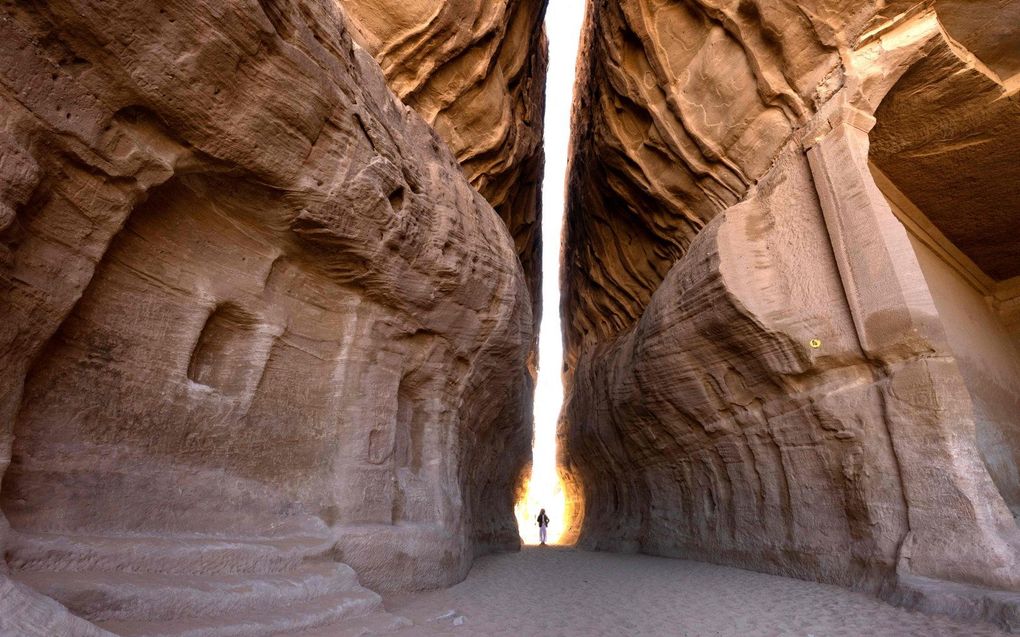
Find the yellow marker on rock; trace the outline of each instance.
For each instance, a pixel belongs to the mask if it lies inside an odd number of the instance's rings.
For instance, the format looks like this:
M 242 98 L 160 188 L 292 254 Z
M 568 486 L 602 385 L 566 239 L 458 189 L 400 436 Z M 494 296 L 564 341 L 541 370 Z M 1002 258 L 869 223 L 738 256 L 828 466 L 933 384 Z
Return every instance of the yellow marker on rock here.
M 821 340 L 817 339 L 812 339 L 809 344 L 811 348 L 815 349 L 819 349 L 820 348 L 822 344 Z

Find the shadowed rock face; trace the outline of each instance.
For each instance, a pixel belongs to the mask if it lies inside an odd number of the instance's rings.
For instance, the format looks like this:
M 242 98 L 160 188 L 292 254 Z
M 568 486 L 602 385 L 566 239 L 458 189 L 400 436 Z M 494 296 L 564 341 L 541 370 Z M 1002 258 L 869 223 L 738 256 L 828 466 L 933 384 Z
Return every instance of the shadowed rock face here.
M 378 59 L 392 90 L 427 121 L 454 152 L 469 179 L 503 219 L 511 233 L 530 286 L 537 325 L 540 305 L 541 253 L 540 231 L 541 177 L 543 169 L 542 135 L 547 48 L 542 22 L 547 0 L 471 0 L 463 3 L 446 0 L 342 0 L 351 20 L 355 38 Z
M 14 5 L 2 9 L 0 112 L 3 325 L 0 329 L 0 468 L 5 469 L 0 504 L 12 528 L 2 539 L 13 576 L 113 629 L 146 633 L 133 621 L 209 623 L 210 635 L 248 625 L 253 635 L 326 623 L 378 608 L 379 598 L 359 587 L 348 562 L 370 586 L 409 588 L 449 584 L 463 577 L 476 551 L 519 545 L 512 513 L 512 491 L 529 451 L 531 382 L 526 363 L 533 339 L 530 292 L 506 226 L 463 176 L 454 156 L 424 121 L 392 95 L 375 61 L 352 45 L 343 16 L 332 1 L 203 2 Z M 18 607 L 50 618 L 56 635 L 66 623 L 22 590 Z
M 1020 215 L 1012 164 L 1020 118 L 1012 80 L 988 69 L 1012 68 L 988 33 L 959 25 L 963 9 L 957 3 L 672 2 L 592 0 L 583 43 L 569 181 L 562 305 L 567 352 L 567 402 L 561 431 L 565 468 L 585 510 L 579 531 L 580 545 L 700 558 L 883 592 L 894 601 L 1014 624 L 1020 598 L 1020 536 L 1013 516 L 1019 511 L 1020 353 L 1016 348 L 1016 252 L 1001 224 Z M 989 598 L 969 585 L 1012 591 Z

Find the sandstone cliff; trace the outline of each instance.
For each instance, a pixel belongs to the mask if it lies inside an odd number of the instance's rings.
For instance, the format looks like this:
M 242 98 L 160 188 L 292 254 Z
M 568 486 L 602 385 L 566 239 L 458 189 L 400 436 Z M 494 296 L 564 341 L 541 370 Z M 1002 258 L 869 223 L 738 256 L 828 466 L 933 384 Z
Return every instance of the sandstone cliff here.
M 73 611 L 123 633 L 146 634 L 178 621 L 206 634 L 262 634 L 341 620 L 379 607 L 379 597 L 361 588 L 349 564 L 371 586 L 416 587 L 448 584 L 464 576 L 475 551 L 518 544 L 512 513 L 512 492 L 529 450 L 531 381 L 526 364 L 533 339 L 530 294 L 513 241 L 500 218 L 464 177 L 455 158 L 429 125 L 391 94 L 375 61 L 353 45 L 339 7 L 325 0 L 126 2 L 99 4 L 70 1 L 6 5 L 0 21 L 0 143 L 2 271 L 0 454 L 2 512 L 12 528 L 1 539 L 12 577 L 67 603 Z M 23 588 L 2 598 L 8 609 L 41 608 Z M 49 614 L 53 627 L 70 622 Z
M 370 0 L 343 0 L 358 41 L 377 58 L 393 91 L 432 125 L 455 153 L 469 179 L 504 220 L 513 237 L 530 286 L 536 325 L 541 301 L 541 180 L 543 168 L 542 143 L 547 45 L 542 23 L 547 0 L 511 0 L 456 2 L 445 0 L 388 1 Z
M 589 2 L 574 120 L 562 298 L 567 353 L 567 404 L 562 431 L 565 468 L 586 512 L 579 530 L 580 545 L 694 557 L 878 591 L 895 601 L 1015 624 L 1017 595 L 987 598 L 976 586 L 1020 592 L 1020 533 L 1010 509 L 1020 514 L 1020 352 L 1016 348 L 1017 254 L 1011 230 L 1020 209 L 1015 163 L 1019 126 L 1014 29 L 995 19 L 998 11 L 1016 12 L 1018 4 L 806 2 L 666 2 Z

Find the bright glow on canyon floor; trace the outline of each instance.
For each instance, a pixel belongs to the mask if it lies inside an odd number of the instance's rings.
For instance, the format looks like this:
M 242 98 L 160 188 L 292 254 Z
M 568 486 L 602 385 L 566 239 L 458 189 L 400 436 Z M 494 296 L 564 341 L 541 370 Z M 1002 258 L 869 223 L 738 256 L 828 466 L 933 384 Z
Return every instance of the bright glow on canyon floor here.
M 539 357 L 540 366 L 535 399 L 535 430 L 532 473 L 526 487 L 524 499 L 518 503 L 515 510 L 522 539 L 529 544 L 539 543 L 539 531 L 535 521 L 540 509 L 545 508 L 550 519 L 548 537 L 549 543 L 557 543 L 565 530 L 566 497 L 556 467 L 556 427 L 563 400 L 561 374 L 563 355 L 559 308 L 559 261 L 564 205 L 564 197 L 572 99 L 577 54 L 585 4 L 574 0 L 551 0 L 546 17 L 546 27 L 549 40 L 549 63 L 546 100 L 545 130 L 546 158 L 543 194 L 542 304 L 543 310 L 540 334 Z

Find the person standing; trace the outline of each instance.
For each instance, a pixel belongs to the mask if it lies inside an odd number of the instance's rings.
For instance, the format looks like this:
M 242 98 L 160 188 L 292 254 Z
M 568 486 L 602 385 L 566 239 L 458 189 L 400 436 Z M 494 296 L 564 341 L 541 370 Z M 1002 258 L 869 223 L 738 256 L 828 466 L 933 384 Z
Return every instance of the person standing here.
M 540 544 L 545 546 L 547 538 L 547 530 L 549 522 L 549 517 L 547 516 L 544 508 L 542 508 L 539 513 L 537 520 L 540 531 Z

